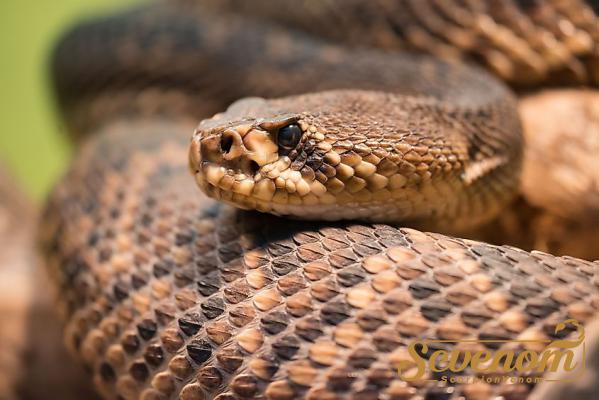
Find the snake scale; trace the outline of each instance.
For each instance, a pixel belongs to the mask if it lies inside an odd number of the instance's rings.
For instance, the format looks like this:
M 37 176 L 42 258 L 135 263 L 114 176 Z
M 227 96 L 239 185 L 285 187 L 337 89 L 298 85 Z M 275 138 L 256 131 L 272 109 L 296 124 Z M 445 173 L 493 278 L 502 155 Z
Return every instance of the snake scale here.
M 407 347 L 415 338 L 556 340 L 555 325 L 568 318 L 589 322 L 599 307 L 599 271 L 597 262 L 458 238 L 497 216 L 518 193 L 523 143 L 515 95 L 488 72 L 455 60 L 462 58 L 478 61 L 515 87 L 528 89 L 554 83 L 598 83 L 597 23 L 592 2 L 490 1 L 203 1 L 159 2 L 83 23 L 64 35 L 53 56 L 53 77 L 67 125 L 80 145 L 71 168 L 49 199 L 40 229 L 40 245 L 57 292 L 69 349 L 92 371 L 96 387 L 104 398 L 127 399 L 395 399 L 524 399 L 534 390 L 534 383 L 441 383 L 430 370 L 422 380 L 408 382 L 399 378 L 398 369 L 410 363 Z M 433 53 L 436 57 L 408 54 L 407 50 Z M 209 198 L 197 190 L 192 175 Z M 283 218 L 253 210 L 294 217 Z

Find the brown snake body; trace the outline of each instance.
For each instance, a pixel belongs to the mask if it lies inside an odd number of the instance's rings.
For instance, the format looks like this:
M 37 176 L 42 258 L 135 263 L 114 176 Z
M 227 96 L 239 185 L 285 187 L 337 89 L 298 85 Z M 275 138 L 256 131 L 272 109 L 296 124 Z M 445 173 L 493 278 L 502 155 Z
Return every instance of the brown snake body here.
M 181 399 L 294 398 L 450 399 L 527 398 L 534 383 L 442 383 L 430 371 L 423 380 L 408 382 L 399 378 L 398 369 L 410 361 L 406 346 L 415 338 L 458 339 L 556 339 L 555 324 L 572 318 L 584 324 L 594 316 L 599 305 L 598 263 L 479 242 L 380 223 L 404 223 L 455 232 L 465 231 L 498 215 L 517 192 L 522 150 L 520 126 L 513 94 L 487 73 L 462 64 L 359 47 L 350 49 L 263 21 L 264 16 L 335 40 L 340 32 L 325 24 L 326 16 L 336 15 L 334 27 L 341 29 L 344 19 L 354 17 L 355 35 L 377 47 L 414 49 L 431 42 L 430 52 L 450 59 L 454 56 L 480 58 L 511 83 L 534 84 L 563 80 L 592 82 L 596 77 L 592 9 L 545 5 L 485 2 L 382 2 L 376 4 L 403 22 L 388 21 L 395 35 L 369 25 L 369 8 L 348 1 L 347 14 L 333 13 L 335 2 L 307 2 L 293 15 L 286 1 L 278 7 L 257 1 L 244 18 L 226 13 L 231 1 L 198 7 L 193 1 L 156 4 L 78 26 L 62 40 L 54 59 L 55 81 L 68 124 L 76 137 L 95 133 L 84 141 L 70 170 L 51 196 L 42 222 L 41 243 L 67 322 L 66 337 L 69 347 L 92 370 L 97 388 L 105 398 Z M 577 36 L 555 33 L 564 49 L 556 56 L 533 34 L 553 29 L 551 12 L 570 22 Z M 208 194 L 243 207 L 313 219 L 357 219 L 372 221 L 306 222 L 233 209 L 199 195 L 188 169 Z M 283 155 L 277 132 L 291 124 L 301 130 L 301 140 Z M 197 122 L 243 96 L 276 97 L 319 92 L 267 101 L 254 99 L 235 103 L 224 113 L 197 126 Z M 198 129 L 187 159 L 190 134 Z M 389 12 L 400 5 L 406 13 Z M 474 32 L 469 40 L 459 32 Z

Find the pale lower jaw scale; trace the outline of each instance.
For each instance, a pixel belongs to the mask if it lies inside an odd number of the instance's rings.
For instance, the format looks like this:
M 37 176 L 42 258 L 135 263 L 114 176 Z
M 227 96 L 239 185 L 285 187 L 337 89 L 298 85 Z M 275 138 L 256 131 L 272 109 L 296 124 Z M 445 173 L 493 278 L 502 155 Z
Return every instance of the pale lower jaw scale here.
M 203 174 L 204 178 L 209 184 L 226 192 L 230 191 L 244 195 L 249 197 L 254 189 L 255 183 L 251 178 L 247 178 L 244 174 L 236 175 L 244 179 L 236 179 L 236 177 L 233 170 L 226 170 L 224 167 L 210 164 L 204 166 L 204 172 Z
M 235 193 L 249 197 L 251 194 L 254 188 L 254 181 L 253 181 L 249 179 L 245 179 L 240 181 L 235 182 L 231 190 Z
M 225 176 L 225 168 L 210 164 L 204 167 L 205 169 L 205 175 L 206 179 L 208 182 L 216 187 L 224 176 Z
M 221 200 L 236 207 L 244 209 L 254 209 L 264 212 L 271 212 L 280 215 L 295 214 L 289 210 L 296 208 L 308 206 L 313 207 L 321 207 L 324 209 L 334 206 L 334 198 L 326 199 L 315 195 L 300 197 L 301 201 L 293 202 L 292 193 L 288 193 L 288 202 L 274 202 L 275 194 L 267 199 L 262 199 L 256 196 L 253 190 L 234 190 L 240 188 L 236 185 L 244 183 L 253 189 L 257 185 L 248 179 L 246 181 L 238 182 L 231 188 L 223 188 L 212 184 L 204 180 L 203 183 L 207 188 L 206 192 L 211 197 L 217 200 Z M 254 196 L 250 196 L 253 192 Z

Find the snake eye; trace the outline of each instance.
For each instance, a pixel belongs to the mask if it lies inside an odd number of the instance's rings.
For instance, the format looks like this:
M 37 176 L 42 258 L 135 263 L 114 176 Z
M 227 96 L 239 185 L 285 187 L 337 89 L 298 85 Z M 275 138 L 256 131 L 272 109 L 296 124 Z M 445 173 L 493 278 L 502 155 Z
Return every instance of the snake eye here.
M 286 150 L 291 150 L 296 147 L 300 140 L 302 136 L 302 131 L 300 127 L 296 124 L 289 124 L 279 129 L 277 133 L 277 142 L 279 146 Z

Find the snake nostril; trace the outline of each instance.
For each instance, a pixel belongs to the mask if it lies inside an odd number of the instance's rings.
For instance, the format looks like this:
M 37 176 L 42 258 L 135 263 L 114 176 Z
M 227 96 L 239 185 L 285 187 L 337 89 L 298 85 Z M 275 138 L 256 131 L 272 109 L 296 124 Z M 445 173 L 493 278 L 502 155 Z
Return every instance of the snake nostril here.
M 222 135 L 220 143 L 221 153 L 225 154 L 229 153 L 233 145 L 234 140 L 233 140 L 232 136 L 225 133 L 225 134 Z

